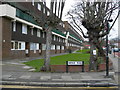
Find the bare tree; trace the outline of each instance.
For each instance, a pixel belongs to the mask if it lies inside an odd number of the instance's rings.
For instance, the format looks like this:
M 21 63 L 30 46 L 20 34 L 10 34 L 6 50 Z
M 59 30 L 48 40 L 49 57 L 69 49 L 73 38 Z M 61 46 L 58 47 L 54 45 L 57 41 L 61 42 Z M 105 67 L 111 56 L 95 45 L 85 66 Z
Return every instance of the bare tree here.
M 97 48 L 101 56 L 105 57 L 105 54 L 100 42 L 101 38 L 107 35 L 110 31 L 117 19 L 119 15 L 119 11 L 120 12 L 118 8 L 119 8 L 119 2 L 110 2 L 110 0 L 84 0 L 80 2 L 74 7 L 74 9 L 68 12 L 68 16 L 69 15 L 72 22 L 72 24 L 75 28 L 81 32 L 84 38 L 88 38 L 89 39 L 90 47 L 91 45 L 90 52 L 90 65 L 89 70 L 96 70 L 97 68 L 97 59 L 96 55 L 93 55 L 93 50 L 95 50 Z M 114 20 L 112 21 L 112 25 L 108 28 L 107 25 L 109 24 L 108 22 L 112 20 L 110 19 Z M 87 29 L 87 33 L 84 32 L 84 29 L 81 28 L 81 25 L 85 27 Z M 116 17 L 112 18 L 113 14 L 116 14 Z M 116 11 L 117 9 L 117 13 Z
M 42 15 L 43 13 L 42 17 L 43 21 L 42 19 L 43 23 L 42 21 L 43 27 L 45 29 L 46 33 L 46 51 L 45 56 L 44 65 L 41 69 L 45 71 L 50 71 L 50 55 L 51 45 L 52 35 L 52 31 L 51 30 L 57 27 L 57 26 L 61 21 L 63 9 L 65 4 L 65 0 L 51 0 L 50 5 L 50 14 L 48 17 L 47 14 L 46 2 L 41 2 L 43 3 L 42 6 L 43 4 L 42 9 Z M 47 15 L 44 15 L 44 11 L 45 9 L 45 14 Z

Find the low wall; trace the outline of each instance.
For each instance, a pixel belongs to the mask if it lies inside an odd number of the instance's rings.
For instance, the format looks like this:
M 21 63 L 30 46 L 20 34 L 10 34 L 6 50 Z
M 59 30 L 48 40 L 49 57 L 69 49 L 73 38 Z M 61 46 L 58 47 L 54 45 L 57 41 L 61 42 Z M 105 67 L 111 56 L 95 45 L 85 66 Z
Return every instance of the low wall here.
M 66 65 L 51 65 L 51 72 L 66 72 Z M 82 66 L 68 66 L 68 72 L 82 72 Z M 98 69 L 98 71 L 105 71 L 106 69 L 106 64 L 105 63 L 103 64 L 99 64 Z M 89 65 L 84 65 L 84 72 L 88 72 L 89 70 Z M 112 69 L 113 68 L 111 60 L 109 64 L 109 69 Z

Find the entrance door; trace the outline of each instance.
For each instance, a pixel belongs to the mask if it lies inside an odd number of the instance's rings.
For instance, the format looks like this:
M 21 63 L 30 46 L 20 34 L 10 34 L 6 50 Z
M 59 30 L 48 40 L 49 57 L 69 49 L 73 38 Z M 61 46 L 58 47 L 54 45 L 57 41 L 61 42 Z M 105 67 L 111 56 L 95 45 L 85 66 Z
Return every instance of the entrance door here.
M 30 55 L 30 46 L 29 42 L 26 42 L 26 51 L 25 52 L 27 57 L 31 56 Z

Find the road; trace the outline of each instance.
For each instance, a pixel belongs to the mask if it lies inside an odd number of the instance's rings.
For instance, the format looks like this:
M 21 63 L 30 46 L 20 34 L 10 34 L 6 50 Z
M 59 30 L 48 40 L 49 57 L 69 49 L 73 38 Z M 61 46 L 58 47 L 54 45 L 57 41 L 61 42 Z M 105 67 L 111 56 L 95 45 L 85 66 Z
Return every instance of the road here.
M 34 87 L 28 86 L 2 86 L 5 87 L 1 90 L 118 90 L 118 88 L 116 87 L 40 87 L 32 86 Z

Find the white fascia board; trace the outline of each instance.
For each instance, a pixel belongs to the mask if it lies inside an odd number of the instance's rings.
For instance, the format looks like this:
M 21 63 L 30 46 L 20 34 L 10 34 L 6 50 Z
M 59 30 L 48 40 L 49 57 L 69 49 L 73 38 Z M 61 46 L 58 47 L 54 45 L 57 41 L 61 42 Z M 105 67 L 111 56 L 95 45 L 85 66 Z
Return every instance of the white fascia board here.
M 42 27 L 39 26 L 31 23 L 22 19 L 21 19 L 17 17 L 14 19 L 16 20 L 23 23 L 31 26 L 42 30 Z
M 68 36 L 78 41 L 79 43 L 80 41 L 70 35 Z
M 16 9 L 13 7 L 7 4 L 1 4 L 0 7 L 0 16 L 5 16 L 11 18 L 15 18 L 16 14 Z
M 65 37 L 54 32 L 51 33 L 55 35 L 56 35 L 62 38 L 66 38 Z

